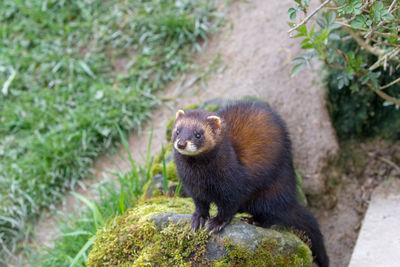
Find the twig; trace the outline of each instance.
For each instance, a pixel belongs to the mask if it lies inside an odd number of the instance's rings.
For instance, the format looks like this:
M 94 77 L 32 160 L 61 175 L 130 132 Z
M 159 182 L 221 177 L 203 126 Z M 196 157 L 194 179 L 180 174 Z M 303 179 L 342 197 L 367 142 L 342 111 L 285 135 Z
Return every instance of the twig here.
M 382 98 L 390 102 L 396 104 L 394 105 L 400 106 L 400 101 L 397 99 L 392 97 L 380 90 L 376 90 L 369 81 L 368 83 L 366 83 L 371 90 L 372 90 Z
M 378 90 L 374 90 L 379 96 L 388 101 L 393 103 L 398 106 L 400 106 L 400 101 L 395 98 L 392 97 L 388 95 L 382 91 Z
M 400 167 L 398 165 L 391 161 L 387 159 L 382 157 L 378 157 L 378 159 L 388 164 L 397 170 L 397 171 L 400 175 Z
M 290 33 L 306 23 L 310 20 L 312 16 L 313 16 L 321 9 L 331 1 L 332 0 L 327 0 L 324 2 L 316 9 L 309 15 L 304 19 L 297 25 L 293 28 L 292 28 L 287 32 Z
M 393 34 L 389 33 L 378 32 L 374 32 L 374 34 L 386 37 L 393 37 L 397 39 L 399 39 L 398 35 Z M 337 20 L 336 23 L 346 27 L 349 28 L 353 29 L 353 27 L 349 24 L 347 23 L 352 20 L 341 20 L 343 21 Z M 367 30 L 360 28 L 361 29 L 357 29 L 357 30 L 365 32 L 367 32 Z M 400 23 L 400 20 L 399 21 Z
M 334 63 L 329 63 L 325 58 L 324 61 L 325 65 L 327 65 L 327 66 L 338 70 L 342 70 L 346 69 L 344 67 L 339 65 L 340 64 Z
M 358 36 L 350 27 L 348 31 L 353 38 L 354 39 L 356 40 L 358 44 L 370 53 L 379 57 L 381 57 L 384 53 L 385 52 L 381 50 L 379 51 L 375 50 L 374 48 L 369 45 L 359 36 Z
M 383 21 L 381 21 L 377 26 L 375 29 L 370 29 L 372 30 L 368 32 L 364 37 L 366 39 L 375 31 L 381 27 L 385 22 Z M 393 1 L 388 10 L 389 14 L 396 3 L 397 1 L 398 0 L 393 0 Z
M 399 47 L 387 53 L 378 59 L 369 69 L 371 71 L 377 68 L 382 65 L 382 63 L 395 57 L 400 51 L 400 47 Z
M 400 82 L 400 78 L 397 78 L 397 79 L 393 81 L 388 84 L 384 85 L 385 86 L 380 87 L 380 90 L 382 90 L 391 86 L 399 82 Z

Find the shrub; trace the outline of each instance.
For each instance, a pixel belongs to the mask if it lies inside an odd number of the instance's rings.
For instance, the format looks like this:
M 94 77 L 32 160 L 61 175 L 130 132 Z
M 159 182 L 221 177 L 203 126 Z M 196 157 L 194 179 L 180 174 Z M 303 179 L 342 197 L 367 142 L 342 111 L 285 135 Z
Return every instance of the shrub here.
M 399 109 L 400 103 L 399 69 L 400 65 L 400 41 L 398 31 L 400 23 L 400 11 L 398 1 L 326 0 L 314 11 L 298 23 L 289 23 L 292 28 L 289 32 L 297 31 L 296 38 L 302 38 L 301 46 L 306 52 L 293 60 L 294 66 L 292 70 L 293 75 L 299 72 L 303 66 L 310 66 L 312 60 L 317 59 L 323 61 L 328 71 L 327 79 L 328 83 L 328 98 L 331 102 L 330 111 L 333 118 L 335 127 L 340 137 L 359 136 L 367 136 L 378 134 L 391 138 L 399 138 L 400 113 Z M 298 10 L 307 14 L 310 0 L 295 0 L 296 5 L 288 10 L 291 19 L 296 19 Z M 322 14 L 316 19 L 317 25 L 307 26 L 306 22 L 320 10 Z

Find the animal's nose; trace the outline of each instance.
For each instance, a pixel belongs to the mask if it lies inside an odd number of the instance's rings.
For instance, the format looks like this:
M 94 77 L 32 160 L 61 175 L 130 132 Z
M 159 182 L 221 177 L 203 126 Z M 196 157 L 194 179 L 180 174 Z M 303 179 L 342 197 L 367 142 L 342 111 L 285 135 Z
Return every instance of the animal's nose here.
M 177 144 L 177 147 L 180 149 L 185 149 L 187 144 L 187 142 L 185 141 L 179 140 Z

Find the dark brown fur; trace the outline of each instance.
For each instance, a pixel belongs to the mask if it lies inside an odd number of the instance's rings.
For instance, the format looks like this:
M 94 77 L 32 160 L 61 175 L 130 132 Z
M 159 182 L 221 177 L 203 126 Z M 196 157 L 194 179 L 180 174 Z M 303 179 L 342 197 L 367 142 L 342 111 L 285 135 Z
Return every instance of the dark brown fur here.
M 321 266 L 329 266 L 329 262 L 317 221 L 309 211 L 297 203 L 296 196 L 295 172 L 293 167 L 290 140 L 284 123 L 277 114 L 264 104 L 258 102 L 243 101 L 229 104 L 224 110 L 217 113 L 200 110 L 188 110 L 180 113 L 175 122 L 172 135 L 172 140 L 176 146 L 180 145 L 183 150 L 176 148 L 174 153 L 178 174 L 186 191 L 194 200 L 196 209 L 192 217 L 192 230 L 203 227 L 207 221 L 207 229 L 213 232 L 218 232 L 226 226 L 237 212 L 247 212 L 253 216 L 251 221 L 258 225 L 266 227 L 276 224 L 294 228 L 305 232 L 312 242 L 312 251 L 317 263 Z M 209 211 L 210 203 L 215 203 L 219 209 L 216 217 L 209 219 Z M 197 149 L 192 155 L 184 155 L 187 144 Z M 209 116 L 219 116 L 219 120 Z

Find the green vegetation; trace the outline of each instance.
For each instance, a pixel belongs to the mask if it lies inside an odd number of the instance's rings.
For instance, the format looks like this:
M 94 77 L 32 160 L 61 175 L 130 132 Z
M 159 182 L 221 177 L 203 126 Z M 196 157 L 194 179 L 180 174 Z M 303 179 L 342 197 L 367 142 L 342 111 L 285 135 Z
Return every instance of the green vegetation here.
M 310 66 L 312 60 L 318 59 L 323 62 L 327 70 L 328 98 L 331 103 L 329 107 L 336 131 L 341 138 L 378 135 L 389 138 L 396 139 L 400 138 L 400 70 L 400 37 L 398 29 L 400 25 L 400 14 L 399 3 L 395 1 L 331 0 L 325 1 L 321 6 L 320 16 L 316 18 L 317 25 L 307 26 L 306 22 L 312 16 L 309 7 L 310 0 L 295 0 L 296 5 L 288 10 L 290 18 L 294 20 L 300 11 L 310 15 L 296 24 L 290 23 L 292 27 L 291 31 L 298 31 L 294 38 L 302 38 L 301 46 L 306 52 L 293 60 L 294 65 L 292 73 L 297 74 L 303 66 Z
M 361 85 L 359 80 L 355 80 L 350 84 L 341 88 L 340 81 L 337 77 L 343 72 L 329 67 L 326 77 L 328 87 L 327 96 L 330 103 L 328 107 L 336 132 L 341 140 L 354 137 L 363 137 L 380 136 L 389 139 L 396 140 L 400 140 L 400 110 L 394 105 L 390 105 L 382 98 L 376 94 L 373 90 L 369 90 Z M 359 50 L 357 43 L 351 40 L 340 42 L 332 42 L 332 48 L 336 47 L 346 53 L 350 51 L 357 51 L 358 55 L 369 65 L 373 64 L 377 59 L 375 56 Z M 380 71 L 379 82 L 385 84 L 389 83 L 393 76 L 400 77 L 400 70 L 388 69 L 387 70 L 381 69 Z M 395 84 L 389 88 L 385 88 L 385 92 L 400 99 L 400 84 Z M 358 84 L 363 90 L 354 91 L 350 89 L 354 84 Z
M 0 244 L 3 256 L 12 256 L 18 245 L 18 241 L 29 236 L 29 228 L 42 208 L 53 208 L 62 197 L 66 189 L 74 187 L 78 180 L 91 174 L 90 167 L 94 158 L 118 140 L 117 126 L 126 131 L 139 128 L 141 123 L 150 116 L 149 110 L 157 105 L 158 99 L 152 94 L 162 88 L 180 73 L 189 69 L 194 52 L 201 49 L 200 45 L 208 33 L 216 29 L 217 15 L 214 11 L 215 1 L 139 0 L 131 1 L 113 0 L 72 1 L 38 0 L 23 1 L 3 0 L 0 4 L 0 103 Z M 88 236 L 80 235 L 83 239 Z
M 77 199 L 85 204 L 86 208 L 80 211 L 79 214 L 59 214 L 57 226 L 60 234 L 52 247 L 32 249 L 25 251 L 28 256 L 31 265 L 36 266 L 85 266 L 88 253 L 92 248 L 92 244 L 95 239 L 96 231 L 102 228 L 116 216 L 124 214 L 129 208 L 135 206 L 143 194 L 146 190 L 150 169 L 148 166 L 137 166 L 130 153 L 126 139 L 119 129 L 120 138 L 125 149 L 128 155 L 128 160 L 131 164 L 131 169 L 128 173 L 122 174 L 121 172 L 111 173 L 116 178 L 112 179 L 108 178 L 100 183 L 95 185 L 94 191 L 98 193 L 98 200 L 94 201 L 90 200 L 79 194 L 73 194 Z M 148 150 L 146 158 L 150 158 L 150 151 Z M 151 146 L 151 137 L 148 145 Z
M 294 235 L 284 230 L 279 231 L 259 229 L 252 229 L 252 238 L 257 235 L 258 231 L 263 231 L 263 237 L 256 241 L 257 247 L 252 251 L 244 247 L 248 245 L 238 241 L 233 242 L 229 238 L 233 233 L 227 234 L 220 240 L 216 240 L 215 236 L 210 236 L 207 232 L 200 230 L 193 233 L 190 229 L 190 215 L 185 217 L 177 216 L 173 218 L 167 213 L 180 214 L 193 213 L 194 205 L 191 199 L 162 197 L 149 199 L 140 203 L 134 208 L 129 210 L 102 229 L 98 230 L 93 248 L 88 257 L 88 266 L 117 265 L 142 266 L 145 262 L 162 266 L 262 266 L 311 266 L 312 259 L 310 249 Z M 209 246 L 221 251 L 221 245 L 227 248 L 227 254 L 217 257 L 207 254 L 207 247 L 208 243 L 214 243 Z M 243 226 L 235 218 L 231 231 L 235 232 Z M 246 240 L 247 235 L 243 235 L 243 242 L 253 244 L 254 240 Z M 219 254 L 213 251 L 214 255 Z M 244 227 L 254 227 L 248 225 Z
M 123 175 L 118 174 L 117 181 L 109 179 L 95 186 L 95 191 L 97 191 L 99 196 L 99 201 L 95 202 L 78 195 L 76 197 L 84 202 L 88 207 L 77 214 L 75 214 L 59 216 L 58 223 L 58 227 L 60 234 L 54 242 L 54 246 L 45 248 L 38 248 L 38 251 L 32 250 L 29 258 L 31 266 L 41 266 L 45 267 L 58 266 L 68 266 L 74 261 L 76 266 L 85 266 L 88 253 L 92 248 L 92 243 L 95 239 L 96 231 L 106 225 L 115 216 L 123 214 L 129 208 L 133 206 L 137 203 L 138 196 L 141 194 L 141 189 L 137 194 L 133 189 L 137 184 L 143 185 L 146 179 L 139 179 L 133 171 Z
M 176 172 L 176 167 L 171 154 L 173 149 L 171 142 L 159 152 L 151 161 L 151 165 L 142 167 L 135 164 L 129 151 L 126 140 L 120 131 L 122 143 L 127 152 L 129 158 L 127 160 L 131 162 L 132 171 L 126 174 L 116 173 L 112 173 L 118 179 L 112 180 L 107 180 L 96 186 L 95 191 L 99 191 L 99 200 L 96 202 L 86 199 L 79 195 L 75 196 L 86 204 L 87 209 L 73 215 L 63 215 L 67 218 L 61 218 L 58 225 L 61 235 L 56 239 L 54 247 L 45 248 L 45 253 L 39 249 L 39 251 L 32 251 L 28 258 L 32 259 L 31 264 L 35 266 L 67 266 L 73 262 L 80 266 L 85 266 L 88 255 L 92 248 L 92 243 L 96 238 L 96 231 L 116 222 L 116 216 L 123 214 L 128 208 L 136 206 L 139 202 L 145 205 L 152 203 L 155 205 L 162 202 L 161 200 L 153 197 L 168 196 L 179 196 L 179 192 L 181 184 L 176 185 L 178 180 Z M 174 203 L 173 207 L 175 212 L 184 213 L 192 213 L 194 208 L 192 201 L 188 199 L 186 204 L 181 206 L 185 210 L 176 210 L 176 203 L 180 203 L 181 200 L 172 201 L 170 198 L 164 198 L 166 203 L 171 201 Z M 301 188 L 301 176 L 298 174 L 298 195 L 301 202 L 305 204 L 306 200 Z M 147 177 L 152 177 L 158 174 L 162 174 L 163 178 L 163 185 L 155 187 L 155 179 L 148 180 Z M 173 210 L 165 210 L 162 205 L 154 208 L 154 210 L 146 209 L 146 212 L 150 211 L 155 212 L 161 207 L 164 212 Z M 176 233 L 187 234 L 185 229 L 177 229 L 173 228 Z M 140 218 L 141 211 L 143 207 L 138 207 L 134 209 Z M 212 205 L 210 214 L 215 215 L 216 211 L 216 207 Z M 271 260 L 279 262 L 279 259 L 271 256 Z M 296 262 L 298 258 L 289 260 L 291 262 Z M 41 254 L 38 258 L 31 256 Z M 149 149 L 146 158 L 149 158 Z M 282 258 L 282 260 L 288 260 L 288 258 Z M 148 190 L 151 185 L 152 190 Z M 172 189 L 175 185 L 176 189 Z
M 144 261 L 154 263 L 163 263 L 169 266 L 179 266 L 183 264 L 185 259 L 195 252 L 197 245 L 205 243 L 208 237 L 208 233 L 202 232 L 192 233 L 189 227 L 179 227 L 175 224 L 172 224 L 161 232 L 155 223 L 147 220 L 159 212 L 190 213 L 194 210 L 194 205 L 190 199 L 175 198 L 171 199 L 161 198 L 155 198 L 143 202 L 117 219 L 112 225 L 108 225 L 105 229 L 101 229 L 97 232 L 95 244 L 88 258 L 88 265 L 92 266 L 124 264 L 132 264 Z M 175 242 L 180 239 L 182 242 Z M 168 246 L 173 246 L 173 250 Z
M 287 251 L 280 251 L 279 243 L 274 240 L 263 240 L 254 251 L 250 251 L 247 249 L 234 244 L 228 239 L 224 240 L 224 245 L 227 249 L 227 255 L 215 265 L 219 267 L 226 266 L 266 266 L 289 267 L 295 267 L 312 266 L 312 259 L 310 249 L 303 243 L 290 253 Z

